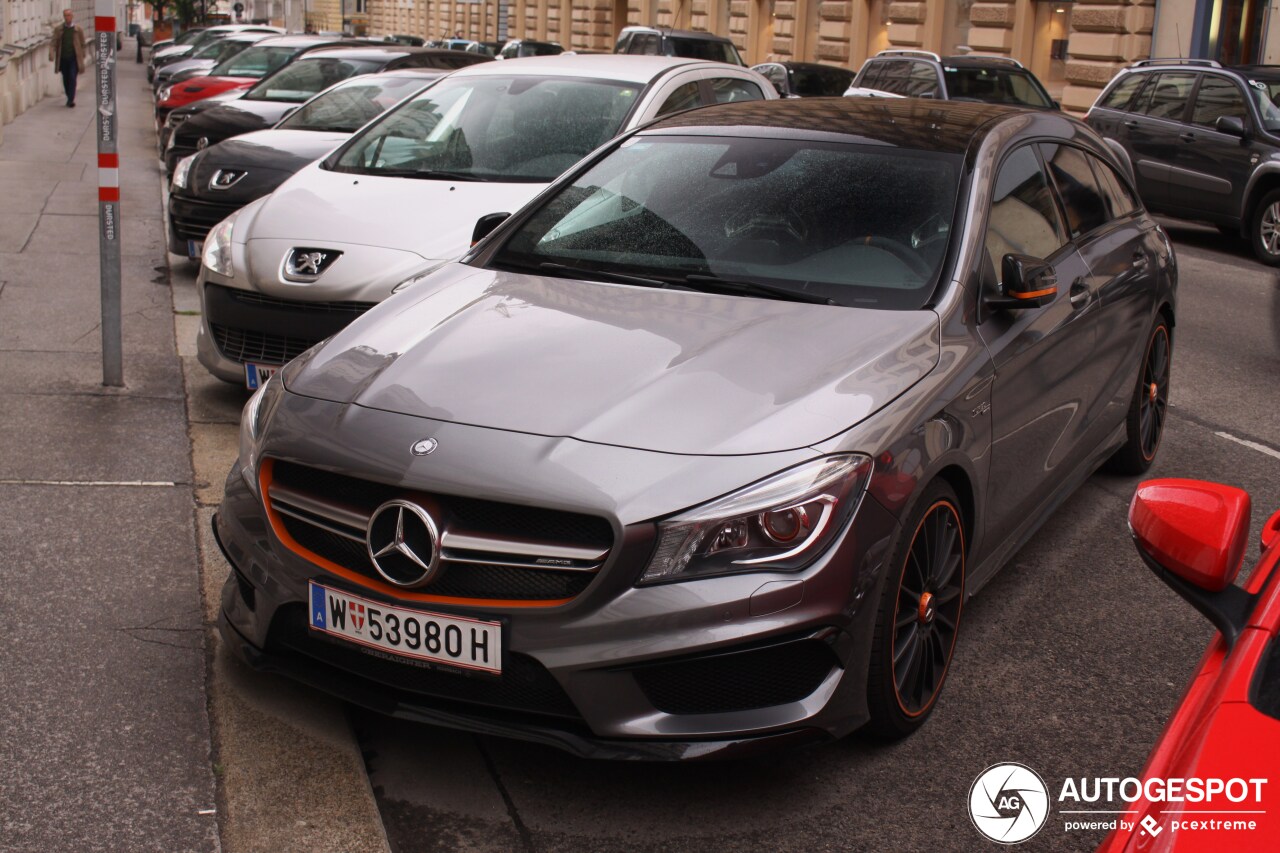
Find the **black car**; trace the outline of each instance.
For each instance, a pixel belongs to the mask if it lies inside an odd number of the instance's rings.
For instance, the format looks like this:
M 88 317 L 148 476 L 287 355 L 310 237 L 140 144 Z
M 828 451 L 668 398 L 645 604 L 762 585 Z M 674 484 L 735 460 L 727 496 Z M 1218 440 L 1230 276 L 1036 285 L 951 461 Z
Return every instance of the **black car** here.
M 359 128 L 401 100 L 416 93 L 448 72 L 442 69 L 409 68 L 348 79 L 319 94 L 269 129 L 239 136 L 211 146 L 179 162 L 175 170 L 168 205 L 169 251 L 195 259 L 210 228 L 243 206 L 273 191 L 295 172 L 337 147 Z
M 751 67 L 771 82 L 782 98 L 792 98 L 832 96 L 842 96 L 854 80 L 855 75 L 850 69 L 815 63 L 784 61 L 764 63 Z
M 874 90 L 902 96 L 980 102 L 1041 109 L 1058 109 L 1058 105 L 1037 78 L 1018 61 L 1008 57 L 975 55 L 941 57 L 929 51 L 895 49 L 882 51 L 864 63 L 853 83 L 853 89 Z
M 386 45 L 317 50 L 307 54 L 269 77 L 263 79 L 241 97 L 202 111 L 173 128 L 165 152 L 165 165 L 170 175 L 181 158 L 231 137 L 270 127 L 299 104 L 335 83 L 352 76 L 405 68 L 430 68 L 449 71 L 480 62 L 492 61 L 487 57 L 455 51 Z
M 1143 60 L 1124 70 L 1110 83 L 1088 113 L 1086 122 L 1108 141 L 1131 168 L 1141 196 L 1148 209 L 1177 217 L 1215 223 L 1224 233 L 1248 238 L 1257 257 L 1266 264 L 1280 265 L 1280 102 L 1280 68 L 1272 66 L 1223 66 L 1212 60 Z
M 671 29 L 666 27 L 627 26 L 621 32 L 612 52 L 622 54 L 668 56 L 718 61 L 746 66 L 733 42 L 728 38 L 708 32 Z
M 564 47 L 557 43 L 537 41 L 530 39 L 512 39 L 501 45 L 496 53 L 496 57 L 500 59 L 510 59 L 535 56 L 547 56 L 558 55 L 564 52 Z M 483 43 L 476 42 L 467 48 L 472 52 L 478 52 L 484 47 Z M 476 45 L 480 46 L 473 50 Z

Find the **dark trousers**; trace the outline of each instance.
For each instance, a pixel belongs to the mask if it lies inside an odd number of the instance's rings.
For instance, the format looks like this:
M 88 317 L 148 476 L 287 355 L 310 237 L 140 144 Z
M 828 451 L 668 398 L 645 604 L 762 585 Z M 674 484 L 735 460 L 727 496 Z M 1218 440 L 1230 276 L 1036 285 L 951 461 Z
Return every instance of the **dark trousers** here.
M 63 78 L 64 88 L 68 104 L 74 103 L 77 85 L 78 67 L 75 57 L 61 58 L 59 70 Z

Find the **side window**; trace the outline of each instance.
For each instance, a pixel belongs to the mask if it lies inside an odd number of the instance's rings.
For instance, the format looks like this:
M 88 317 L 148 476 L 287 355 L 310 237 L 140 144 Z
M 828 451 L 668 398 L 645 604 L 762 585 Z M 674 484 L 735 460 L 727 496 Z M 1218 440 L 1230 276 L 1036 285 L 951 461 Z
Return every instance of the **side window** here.
M 666 115 L 701 105 L 699 85 L 696 81 L 681 85 L 668 97 L 654 117 Z
M 1109 218 L 1108 207 L 1098 186 L 1086 154 L 1082 151 L 1070 146 L 1047 143 L 1041 143 L 1040 148 L 1063 204 L 1072 237 L 1077 237 L 1105 224 Z
M 898 60 L 889 60 L 882 63 L 881 72 L 874 88 L 905 96 L 909 94 L 910 82 L 910 62 Z
M 1192 111 L 1192 123 L 1214 129 L 1218 117 L 1231 116 L 1245 120 L 1246 110 L 1243 94 L 1234 82 L 1224 77 L 1206 74 L 1202 78 Z
M 1195 80 L 1195 75 L 1186 73 L 1160 73 L 1143 90 L 1133 108 L 1133 112 L 1140 112 L 1152 117 L 1179 120 L 1182 116 Z
M 861 80 L 857 82 L 857 86 L 865 88 L 879 88 L 878 84 L 883 71 L 883 67 L 885 63 L 873 60 L 868 62 L 864 67 Z
M 717 104 L 757 100 L 764 100 L 764 95 L 759 86 L 752 82 L 734 78 L 711 78 L 710 83 L 713 96 L 713 102 Z
M 1067 240 L 1048 180 L 1032 147 L 1028 145 L 1017 149 L 1008 156 L 1001 166 L 995 182 L 985 240 L 990 263 L 994 268 L 994 273 L 988 268 L 983 278 L 1000 282 L 1003 255 L 1011 253 L 1023 254 L 1042 259 L 1048 258 Z
M 629 45 L 633 35 L 632 33 L 626 33 L 619 38 L 615 46 L 614 51 L 616 53 L 629 53 Z M 505 51 L 503 51 L 503 55 L 505 55 Z
M 1146 79 L 1146 75 L 1140 74 L 1127 74 L 1099 101 L 1098 106 L 1111 109 L 1124 110 L 1132 97 Z
M 1139 208 L 1133 196 L 1124 183 L 1109 165 L 1095 157 L 1089 155 L 1089 160 L 1093 168 L 1105 201 L 1108 205 L 1110 217 L 1113 219 L 1128 215 Z
M 938 78 L 933 66 L 923 62 L 910 62 L 906 95 L 913 97 L 931 96 L 936 98 L 938 94 Z
M 655 34 L 638 34 L 633 39 L 631 53 L 656 56 L 661 54 L 659 37 Z

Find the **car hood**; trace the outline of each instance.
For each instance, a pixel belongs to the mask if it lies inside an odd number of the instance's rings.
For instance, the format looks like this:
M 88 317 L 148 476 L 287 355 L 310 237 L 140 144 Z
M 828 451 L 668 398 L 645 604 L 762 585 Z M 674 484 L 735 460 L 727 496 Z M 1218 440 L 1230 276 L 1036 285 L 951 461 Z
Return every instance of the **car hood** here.
M 201 165 L 214 168 L 234 167 L 244 169 L 262 168 L 284 170 L 293 173 L 332 150 L 351 136 L 347 133 L 281 129 L 269 129 L 250 133 L 230 139 L 209 148 L 204 152 Z
M 317 350 L 288 377 L 288 389 L 302 395 L 449 422 L 676 454 L 731 455 L 773 452 L 808 446 L 850 428 L 895 399 L 936 366 L 940 349 L 937 315 L 930 311 L 902 312 L 839 307 L 522 275 L 451 264 L 369 312 Z
M 223 102 L 196 115 L 178 127 L 179 138 L 185 140 L 206 137 L 213 143 L 221 140 L 270 127 L 282 118 L 287 111 L 298 106 L 294 103 L 239 99 Z
M 476 221 L 485 214 L 516 211 L 546 186 L 541 183 L 462 182 L 373 176 L 334 172 L 313 164 L 303 169 L 276 190 L 255 217 L 250 238 L 305 240 L 307 245 L 323 248 L 327 243 L 340 242 L 408 250 L 426 259 L 454 259 L 468 250 Z

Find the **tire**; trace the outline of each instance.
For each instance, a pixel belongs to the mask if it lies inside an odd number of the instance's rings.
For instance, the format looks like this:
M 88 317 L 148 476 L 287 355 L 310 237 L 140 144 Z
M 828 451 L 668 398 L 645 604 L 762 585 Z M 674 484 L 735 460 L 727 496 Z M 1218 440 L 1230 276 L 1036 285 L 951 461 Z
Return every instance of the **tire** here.
M 1280 189 L 1269 191 L 1263 197 L 1255 209 L 1249 232 L 1251 245 L 1257 258 L 1264 263 L 1273 266 L 1280 265 Z
M 953 490 L 943 481 L 934 481 L 923 491 L 903 525 L 901 538 L 894 547 L 879 604 L 868 673 L 867 696 L 870 719 L 865 730 L 874 736 L 896 740 L 915 732 L 931 714 L 944 685 L 954 650 L 964 601 L 966 538 L 958 501 Z
M 1134 475 L 1145 473 L 1154 461 L 1159 448 L 1167 415 L 1172 350 L 1167 321 L 1160 317 L 1148 337 L 1134 393 L 1126 418 L 1126 442 L 1108 461 L 1108 468 L 1117 474 Z

